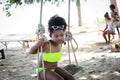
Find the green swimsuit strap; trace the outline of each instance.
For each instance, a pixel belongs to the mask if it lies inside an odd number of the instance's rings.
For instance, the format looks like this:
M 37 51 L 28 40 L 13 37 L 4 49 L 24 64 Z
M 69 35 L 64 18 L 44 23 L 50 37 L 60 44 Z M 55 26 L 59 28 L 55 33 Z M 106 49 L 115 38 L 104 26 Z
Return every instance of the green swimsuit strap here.
M 52 45 L 50 41 L 49 40 L 50 50 L 50 54 L 52 51 Z M 60 47 L 60 50 L 62 48 L 62 44 L 58 46 Z
M 52 46 L 50 41 L 49 40 L 50 50 L 50 54 L 52 51 Z

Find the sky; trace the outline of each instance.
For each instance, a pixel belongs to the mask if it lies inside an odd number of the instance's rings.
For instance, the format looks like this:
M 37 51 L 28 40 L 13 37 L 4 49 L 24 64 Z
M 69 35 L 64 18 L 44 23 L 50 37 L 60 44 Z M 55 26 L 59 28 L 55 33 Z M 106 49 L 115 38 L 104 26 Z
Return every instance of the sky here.
M 36 30 L 40 20 L 40 4 L 35 3 L 35 4 L 30 5 L 26 5 L 18 6 L 16 9 L 14 4 L 11 9 L 10 10 L 10 11 L 12 15 L 13 16 L 7 17 L 5 16 L 5 12 L 2 11 L 2 7 L 0 5 L 0 29 L 1 27 L 0 32 L 0 34 L 19 34 L 30 33 L 34 33 Z M 91 23 L 96 20 L 96 17 L 103 18 L 103 16 L 106 11 L 110 12 L 109 9 L 109 0 L 89 0 L 86 2 L 85 2 L 82 0 L 81 4 L 82 18 L 83 23 Z M 57 7 L 54 5 L 52 5 L 49 3 L 44 4 L 43 7 L 42 23 L 46 28 L 48 23 L 49 18 L 56 14 L 57 14 L 65 18 L 66 22 L 69 20 L 67 20 L 68 18 L 68 2 L 64 2 L 66 3 L 62 3 L 59 7 Z M 75 3 L 72 3 L 71 1 L 71 5 L 70 12 L 71 10 L 70 17 L 70 25 L 77 25 L 77 9 Z

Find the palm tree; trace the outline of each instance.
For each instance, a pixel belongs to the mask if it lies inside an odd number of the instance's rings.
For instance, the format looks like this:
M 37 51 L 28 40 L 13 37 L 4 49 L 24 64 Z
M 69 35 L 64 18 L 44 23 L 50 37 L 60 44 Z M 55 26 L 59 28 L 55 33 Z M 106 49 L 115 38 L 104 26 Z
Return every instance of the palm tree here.
M 81 26 L 82 24 L 81 11 L 81 7 L 80 0 L 77 0 L 76 5 L 77 5 L 78 17 L 78 26 Z

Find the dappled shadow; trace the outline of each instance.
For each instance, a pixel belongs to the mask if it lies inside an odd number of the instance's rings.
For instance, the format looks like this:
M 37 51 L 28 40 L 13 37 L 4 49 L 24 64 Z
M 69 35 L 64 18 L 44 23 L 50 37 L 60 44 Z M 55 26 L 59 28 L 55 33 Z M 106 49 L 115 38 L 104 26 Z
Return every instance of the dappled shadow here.
M 105 56 L 102 55 L 102 56 L 98 58 L 96 57 L 93 58 L 93 57 L 89 60 L 79 61 L 79 67 L 80 65 L 83 69 L 74 75 L 77 80 L 120 80 L 120 62 L 119 64 L 120 60 L 120 57 L 118 57 L 118 58 L 114 56 L 114 57 L 107 56 L 103 55 Z
M 89 42 L 84 43 L 82 47 L 81 45 L 77 51 L 76 50 L 76 54 L 78 61 L 79 67 L 82 67 L 82 69 L 81 69 L 74 75 L 76 79 L 77 80 L 120 80 L 120 58 L 119 53 L 113 52 L 111 52 L 111 51 L 108 44 L 106 44 L 103 42 L 87 41 Z M 67 59 L 64 60 L 59 64 L 64 66 L 68 64 L 69 64 L 69 60 L 65 60 Z M 63 56 L 67 56 L 67 52 L 66 51 L 64 47 L 63 52 L 66 52 L 66 55 Z M 72 62 L 72 63 L 76 63 L 73 59 Z M 64 65 L 63 63 L 64 61 Z
M 90 41 L 83 44 L 85 46 L 80 46 L 80 47 L 76 52 L 77 57 L 78 61 L 78 67 L 80 67 L 80 69 L 75 67 L 77 69 L 75 70 L 73 69 L 76 80 L 120 80 L 120 60 L 119 56 L 116 55 L 116 53 L 110 53 L 109 55 L 109 45 L 104 44 L 103 42 L 98 42 Z M 35 80 L 36 78 L 35 74 L 36 64 L 37 61 L 35 61 L 37 57 L 37 53 L 36 55 L 26 55 L 26 52 L 21 50 L 21 49 L 11 49 L 7 50 L 5 54 L 6 54 L 6 59 L 0 61 L 0 76 L 2 76 L 1 79 L 5 79 L 8 78 L 8 80 L 17 80 L 21 79 L 25 80 L 27 79 L 31 80 Z M 66 60 L 63 60 L 59 63 L 60 67 L 64 67 L 69 64 L 69 60 L 65 59 Z M 67 53 L 67 48 L 66 46 L 63 50 L 63 52 Z M 69 54 L 63 54 L 63 57 L 65 57 Z M 97 53 L 99 53 L 100 54 L 96 56 Z M 75 63 L 73 60 L 72 63 Z M 89 56 L 89 54 L 91 55 L 93 56 Z M 85 58 L 83 56 L 84 54 Z M 90 54 L 93 53 L 95 54 Z M 23 55 L 20 55 L 21 54 Z
M 34 76 L 36 76 L 35 70 L 36 66 L 36 62 L 38 62 L 33 60 L 36 60 L 36 55 L 25 55 L 28 54 L 24 51 L 20 49 L 10 49 L 6 51 L 5 50 L 6 58 L 7 59 L 1 59 L 0 62 L 0 80 L 33 80 L 38 79 Z
M 83 53 L 81 52 L 86 53 L 90 52 L 89 53 L 91 52 L 94 53 L 99 53 L 107 51 L 110 52 L 110 48 L 108 44 L 106 44 L 103 42 L 96 42 L 92 41 L 94 42 L 90 41 L 92 42 L 87 42 L 82 45 L 84 46 L 80 46 L 80 49 L 79 47 L 78 52 Z

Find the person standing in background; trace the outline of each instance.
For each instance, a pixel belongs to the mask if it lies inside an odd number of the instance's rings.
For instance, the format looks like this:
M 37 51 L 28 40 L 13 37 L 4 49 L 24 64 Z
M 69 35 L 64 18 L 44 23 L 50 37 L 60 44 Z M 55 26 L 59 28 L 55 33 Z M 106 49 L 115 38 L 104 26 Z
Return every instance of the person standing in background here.
M 119 18 L 118 20 L 119 17 L 117 11 L 115 11 L 115 7 L 114 4 L 112 4 L 108 7 L 110 7 L 111 13 L 111 18 L 113 22 L 113 26 L 117 29 L 118 35 L 119 39 L 120 38 L 119 25 Z

